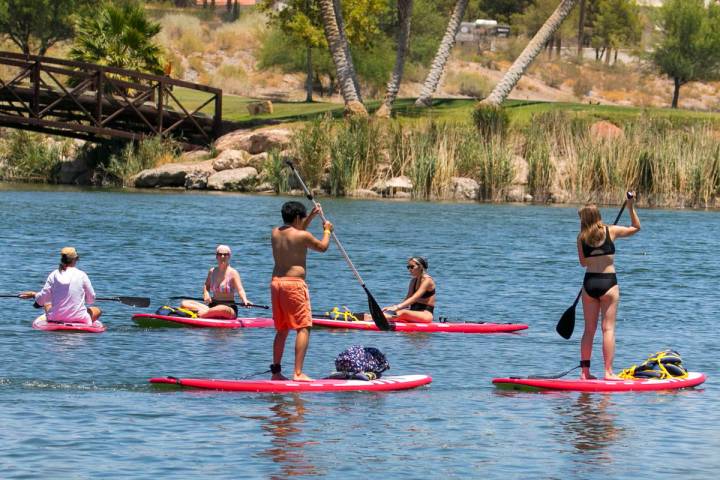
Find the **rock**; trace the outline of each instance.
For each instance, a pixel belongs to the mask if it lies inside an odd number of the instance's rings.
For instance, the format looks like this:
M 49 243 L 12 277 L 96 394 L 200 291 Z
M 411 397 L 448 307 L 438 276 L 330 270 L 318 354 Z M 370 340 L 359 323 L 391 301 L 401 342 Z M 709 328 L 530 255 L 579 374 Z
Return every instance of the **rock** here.
M 63 184 L 80 184 L 87 185 L 89 181 L 88 174 L 90 167 L 83 156 L 63 161 L 60 164 L 60 169 L 58 175 L 58 183 Z
M 207 180 L 207 188 L 213 190 L 224 190 L 247 191 L 251 191 L 257 182 L 258 173 L 256 169 L 252 167 L 244 167 L 242 168 L 225 170 L 212 174 Z
M 254 168 L 259 171 L 262 170 L 265 164 L 269 157 L 269 155 L 266 151 L 258 154 L 253 155 L 249 155 L 246 162 L 247 166 L 250 166 Z
M 619 127 L 605 120 L 593 123 L 590 128 L 590 136 L 593 141 L 605 141 L 624 138 L 624 131 Z
M 194 163 L 172 163 L 163 165 L 159 167 L 142 171 L 133 177 L 130 182 L 133 185 L 138 188 L 169 187 L 185 187 L 187 174 L 191 172 L 208 172 L 208 176 L 216 172 L 212 166 L 213 160 L 206 160 L 206 161 Z
M 375 183 L 370 189 L 381 195 L 386 196 L 393 196 L 398 197 L 398 193 L 412 193 L 413 185 L 410 179 L 406 176 L 398 176 L 400 177 L 395 177 L 388 180 L 381 180 Z
M 524 198 L 523 196 L 523 201 L 528 203 L 533 202 L 534 199 L 532 195 L 530 194 L 525 194 Z
M 221 152 L 213 161 L 213 167 L 216 171 L 220 171 L 240 168 L 248 166 L 248 160 L 250 156 L 246 151 L 230 149 Z
M 525 190 L 524 186 L 520 185 L 514 185 L 509 187 L 505 195 L 505 200 L 509 202 L 514 202 L 519 203 L 524 201 L 525 195 Z
M 207 181 L 212 172 L 209 171 L 191 171 L 186 174 L 185 181 L 185 189 L 207 189 Z
M 372 190 L 366 189 L 357 189 L 352 191 L 347 194 L 348 197 L 357 198 L 378 198 L 382 196 L 376 192 Z
M 199 149 L 188 152 L 185 152 L 180 155 L 180 161 L 184 163 L 195 162 L 202 161 L 211 158 L 211 152 L 207 150 Z
M 515 174 L 514 178 L 511 184 L 516 185 L 527 185 L 528 182 L 529 168 L 528 162 L 521 156 L 514 156 L 511 161 L 513 170 Z
M 394 198 L 399 199 L 410 199 L 412 198 L 412 194 L 410 192 L 402 191 L 398 191 L 394 193 Z
M 273 113 L 273 105 L 271 101 L 267 100 L 266 101 L 252 102 L 247 105 L 247 109 L 250 115 L 271 114 Z
M 268 128 L 253 131 L 241 130 L 231 132 L 221 137 L 216 141 L 215 146 L 219 151 L 230 150 L 228 149 L 244 150 L 252 154 L 257 154 L 262 152 L 266 152 L 272 149 L 283 150 L 289 146 L 293 133 L 290 129 L 282 128 Z
M 452 198 L 456 200 L 477 200 L 480 188 L 478 182 L 473 179 L 464 177 L 452 177 L 451 180 Z
M 571 198 L 570 193 L 562 189 L 555 189 L 555 188 L 551 190 L 549 197 L 549 201 L 553 203 L 565 203 L 569 202 L 570 198 Z
M 255 192 L 258 193 L 275 193 L 275 189 L 273 184 L 269 182 L 264 182 L 262 183 L 261 183 L 255 187 Z

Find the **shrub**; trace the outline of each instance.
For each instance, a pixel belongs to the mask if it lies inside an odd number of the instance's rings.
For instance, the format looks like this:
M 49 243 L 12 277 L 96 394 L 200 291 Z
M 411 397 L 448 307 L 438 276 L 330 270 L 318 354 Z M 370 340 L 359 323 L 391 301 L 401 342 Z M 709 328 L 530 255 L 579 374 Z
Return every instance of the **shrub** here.
M 445 82 L 447 88 L 454 89 L 457 93 L 479 99 L 485 98 L 492 90 L 492 86 L 489 80 L 484 76 L 480 74 L 469 72 L 452 72 L 448 74 Z
M 68 141 L 61 145 L 45 141 L 45 136 L 14 130 L 4 142 L 1 154 L 3 166 L 0 170 L 0 177 L 7 179 L 34 181 L 54 182 L 62 160 L 69 145 Z

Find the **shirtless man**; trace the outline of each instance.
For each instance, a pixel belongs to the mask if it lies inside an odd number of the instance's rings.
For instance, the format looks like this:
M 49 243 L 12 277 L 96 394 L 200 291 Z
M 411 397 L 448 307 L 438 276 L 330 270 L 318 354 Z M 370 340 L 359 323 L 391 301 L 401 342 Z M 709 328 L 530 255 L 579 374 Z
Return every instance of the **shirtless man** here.
M 324 253 L 328 249 L 333 225 L 329 222 L 325 222 L 322 240 L 316 238 L 306 230 L 313 218 L 322 212 L 318 204 L 308 215 L 304 204 L 294 201 L 284 203 L 281 211 L 284 225 L 273 229 L 271 239 L 274 260 L 275 264 L 271 284 L 271 295 L 276 334 L 273 346 L 273 362 L 270 367 L 272 374 L 272 380 L 288 380 L 281 374 L 281 363 L 286 340 L 290 329 L 296 330 L 294 381 L 307 381 L 312 380 L 303 371 L 303 364 L 309 341 L 309 329 L 312 325 L 311 309 L 308 289 L 305 280 L 307 248 Z

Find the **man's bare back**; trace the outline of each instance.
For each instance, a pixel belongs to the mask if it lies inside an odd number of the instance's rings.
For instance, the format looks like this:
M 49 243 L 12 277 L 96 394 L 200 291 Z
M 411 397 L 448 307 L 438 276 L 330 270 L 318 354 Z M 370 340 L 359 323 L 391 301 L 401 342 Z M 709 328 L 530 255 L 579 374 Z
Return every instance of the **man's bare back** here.
M 329 245 L 327 235 L 321 240 L 316 238 L 305 229 L 315 215 L 320 214 L 320 209 L 314 208 L 309 215 L 295 225 L 284 225 L 273 229 L 271 241 L 275 266 L 274 264 L 273 277 L 294 277 L 305 278 L 307 250 L 309 248 L 321 252 L 326 251 Z M 332 230 L 332 225 L 328 222 L 324 225 L 326 231 Z

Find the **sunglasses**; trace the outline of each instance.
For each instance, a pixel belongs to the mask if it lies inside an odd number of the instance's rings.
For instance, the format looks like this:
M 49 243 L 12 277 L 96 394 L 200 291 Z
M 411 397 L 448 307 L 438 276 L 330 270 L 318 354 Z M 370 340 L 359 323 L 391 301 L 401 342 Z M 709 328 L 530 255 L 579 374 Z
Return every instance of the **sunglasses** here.
M 228 257 L 231 255 L 228 253 L 216 253 L 216 256 L 223 257 Z
M 408 265 L 405 267 L 409 270 L 412 270 L 416 268 L 418 266 L 416 265 Z

